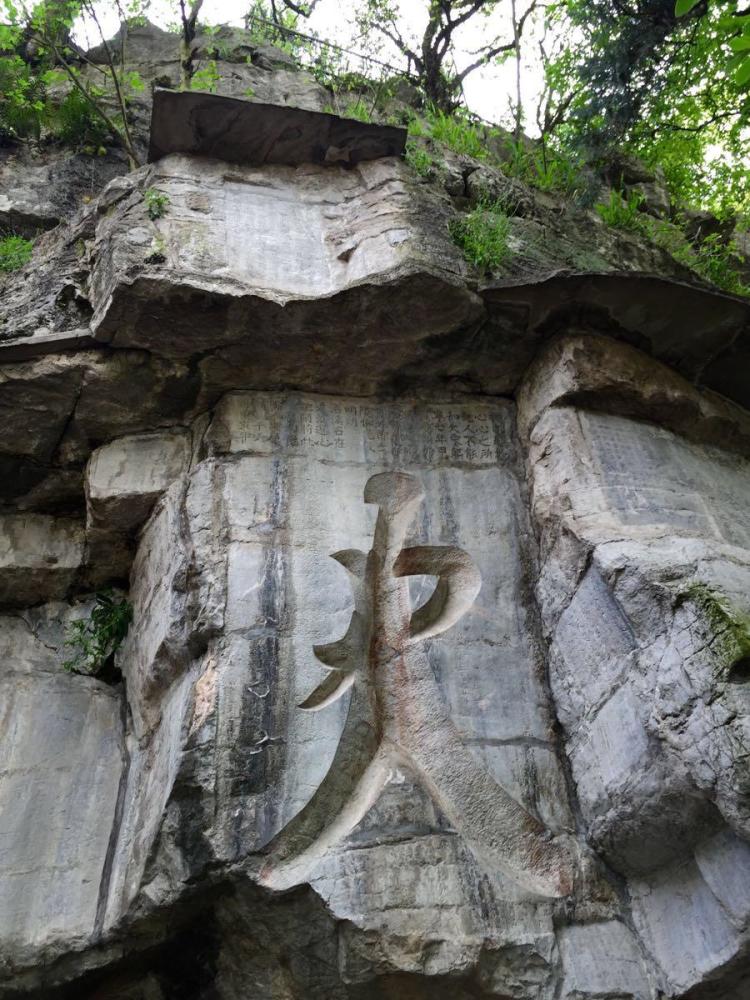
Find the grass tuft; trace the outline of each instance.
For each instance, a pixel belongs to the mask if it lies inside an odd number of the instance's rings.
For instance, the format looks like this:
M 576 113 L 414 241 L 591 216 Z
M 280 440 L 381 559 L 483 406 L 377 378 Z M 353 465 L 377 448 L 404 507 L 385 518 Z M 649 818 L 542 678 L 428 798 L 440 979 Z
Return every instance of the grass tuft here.
M 31 258 L 33 247 L 33 241 L 14 234 L 8 234 L 0 238 L 0 272 L 13 272 L 21 269 Z
M 452 221 L 450 225 L 450 233 L 455 243 L 463 252 L 465 259 L 477 267 L 490 271 L 496 270 L 509 259 L 511 253 L 509 245 L 510 224 L 509 219 L 500 202 L 483 203 L 464 216 Z

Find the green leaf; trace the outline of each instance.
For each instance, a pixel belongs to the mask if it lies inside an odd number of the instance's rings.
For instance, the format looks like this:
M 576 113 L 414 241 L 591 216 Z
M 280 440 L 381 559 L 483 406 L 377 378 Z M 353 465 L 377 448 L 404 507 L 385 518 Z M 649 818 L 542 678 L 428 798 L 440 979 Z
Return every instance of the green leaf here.
M 682 17 L 688 13 L 698 4 L 699 0 L 676 0 L 675 9 L 675 17 Z
M 140 75 L 137 71 L 129 71 L 125 77 L 125 82 L 129 88 L 136 92 L 141 92 L 145 89 L 145 85 Z
M 748 56 L 740 63 L 739 67 L 735 70 L 733 80 L 739 86 L 743 86 L 750 82 L 750 56 Z
M 734 52 L 738 52 L 750 50 L 750 33 L 734 38 L 730 39 L 729 44 Z
M 747 28 L 747 22 L 744 17 L 732 15 L 726 15 L 719 18 L 717 22 L 717 26 L 726 30 L 733 30 L 738 28 L 742 30 Z

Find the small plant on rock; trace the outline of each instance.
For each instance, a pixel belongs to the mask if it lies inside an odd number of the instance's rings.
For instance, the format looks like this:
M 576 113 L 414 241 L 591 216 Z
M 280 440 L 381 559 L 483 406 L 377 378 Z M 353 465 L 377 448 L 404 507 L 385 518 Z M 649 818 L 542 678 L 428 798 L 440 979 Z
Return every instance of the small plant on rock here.
M 0 272 L 12 272 L 20 269 L 27 263 L 31 256 L 34 242 L 14 234 L 8 234 L 4 236 L 0 235 Z
M 165 193 L 160 191 L 155 188 L 148 188 L 144 193 L 144 198 L 146 205 L 149 218 L 154 221 L 164 216 L 170 203 L 169 196 Z
M 410 140 L 406 143 L 405 156 L 405 160 L 420 177 L 429 178 L 435 170 L 436 166 L 436 161 L 427 149 Z
M 118 600 L 111 590 L 104 590 L 96 594 L 93 608 L 89 617 L 73 621 L 69 626 L 64 644 L 72 649 L 71 659 L 64 661 L 63 668 L 69 672 L 90 675 L 99 675 L 109 665 L 126 635 L 132 619 L 132 606 L 126 599 Z
M 692 266 L 701 277 L 730 293 L 746 296 L 750 295 L 750 287 L 742 281 L 737 268 L 743 262 L 735 242 L 723 240 L 719 234 L 712 234 L 694 246 L 695 260 Z
M 577 191 L 582 183 L 578 165 L 558 151 L 544 144 L 538 144 L 534 147 L 528 145 L 527 141 L 508 139 L 505 144 L 507 156 L 501 167 L 505 173 L 543 191 L 571 195 Z
M 357 120 L 364 123 L 373 123 L 372 112 L 361 98 L 346 105 L 342 113 L 342 117 Z
M 685 231 L 684 218 L 669 222 L 644 216 L 642 223 L 646 233 L 655 244 L 667 252 L 679 263 L 691 269 L 703 279 L 716 285 L 725 291 L 735 295 L 750 296 L 750 286 L 742 281 L 740 270 L 742 259 L 735 240 L 725 240 L 718 234 L 712 234 L 701 241 L 690 241 Z
M 609 201 L 605 203 L 599 203 L 595 205 L 595 209 L 604 222 L 615 228 L 625 229 L 633 231 L 643 231 L 641 207 L 643 196 L 640 192 L 630 192 L 626 199 L 617 190 L 611 190 Z
M 203 66 L 194 72 L 189 83 L 189 89 L 193 91 L 200 91 L 212 93 L 216 93 L 221 77 L 216 60 L 212 59 Z
M 152 264 L 161 264 L 166 263 L 167 258 L 166 254 L 167 248 L 165 240 L 160 234 L 153 238 L 149 252 L 145 258 L 145 263 Z
M 470 156 L 480 160 L 487 158 L 487 150 L 481 129 L 464 118 L 457 115 L 449 115 L 439 111 L 429 113 L 428 117 L 430 122 L 432 138 L 444 144 L 457 153 Z
M 453 221 L 450 225 L 450 232 L 454 241 L 462 250 L 465 258 L 477 267 L 490 271 L 495 270 L 508 260 L 511 252 L 509 245 L 510 221 L 500 201 L 482 203 L 468 214 Z

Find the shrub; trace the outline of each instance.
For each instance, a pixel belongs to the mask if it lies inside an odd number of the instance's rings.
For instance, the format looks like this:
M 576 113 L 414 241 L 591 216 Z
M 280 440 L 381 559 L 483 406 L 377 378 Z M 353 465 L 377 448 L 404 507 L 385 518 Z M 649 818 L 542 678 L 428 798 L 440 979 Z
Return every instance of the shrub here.
M 33 247 L 33 241 L 14 234 L 0 236 L 0 272 L 12 272 L 20 269 L 27 263 L 31 256 Z
M 466 259 L 475 266 L 491 271 L 501 266 L 510 256 L 509 238 L 510 226 L 509 219 L 500 202 L 483 203 L 466 215 L 450 223 L 450 232 L 454 241 L 462 250 Z
M 111 661 L 126 635 L 132 619 L 132 605 L 125 599 L 118 601 L 110 590 L 105 590 L 96 594 L 93 608 L 88 618 L 76 620 L 69 625 L 64 645 L 71 647 L 73 656 L 62 664 L 66 671 L 89 675 L 99 674 Z
M 45 109 L 45 90 L 42 80 L 33 74 L 29 66 L 18 56 L 3 55 L 0 59 L 0 143 L 4 140 L 14 140 L 32 136 L 38 138 L 41 132 Z
M 149 218 L 154 221 L 164 216 L 170 203 L 169 195 L 154 188 L 148 188 L 144 193 L 144 198 Z
M 70 89 L 61 100 L 51 96 L 51 88 L 69 84 L 65 75 L 58 69 L 36 71 L 17 56 L 1 55 L 0 60 L 0 141 L 48 136 L 70 146 L 90 152 L 106 152 L 104 145 L 111 137 L 104 120 L 93 105 L 78 88 Z M 144 88 L 136 73 L 128 73 L 123 79 L 124 86 L 135 90 Z M 102 102 L 106 95 L 101 87 L 90 85 L 87 89 L 95 103 Z
M 103 120 L 79 90 L 73 88 L 58 106 L 47 105 L 47 115 L 50 133 L 64 144 L 90 152 L 100 151 L 106 152 L 103 145 L 110 139 L 108 130 Z

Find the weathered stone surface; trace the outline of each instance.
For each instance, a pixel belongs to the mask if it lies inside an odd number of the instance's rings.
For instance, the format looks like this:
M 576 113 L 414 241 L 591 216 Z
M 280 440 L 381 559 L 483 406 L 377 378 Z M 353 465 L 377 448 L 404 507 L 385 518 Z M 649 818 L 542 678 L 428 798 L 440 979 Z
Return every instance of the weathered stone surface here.
M 452 976 L 482 960 L 483 978 L 498 996 L 512 978 L 518 997 L 552 997 L 559 959 L 554 944 L 558 868 L 552 879 L 528 859 L 519 869 L 514 855 L 540 820 L 552 833 L 536 850 L 557 859 L 574 823 L 554 738 L 525 566 L 531 556 L 510 404 L 390 404 L 289 394 L 239 393 L 227 396 L 211 420 L 201 463 L 167 489 L 143 532 L 132 573 L 131 593 L 137 625 L 121 654 L 134 730 L 129 746 L 131 758 L 108 894 L 107 933 L 121 933 L 126 914 L 175 904 L 194 880 L 240 864 L 252 879 L 273 886 L 311 883 L 332 914 L 354 928 L 341 956 L 344 970 L 333 994 L 316 981 L 303 986 L 309 996 L 354 995 L 354 984 L 392 975 Z M 377 509 L 367 491 L 375 480 L 396 491 L 418 481 L 424 490 L 424 510 L 406 539 L 423 574 L 440 552 L 465 552 L 481 578 L 481 592 L 426 605 L 447 616 L 445 636 L 426 640 L 427 659 L 414 660 L 403 681 L 383 682 L 384 707 L 402 683 L 416 722 L 402 721 L 376 753 L 393 756 L 378 778 L 371 766 L 351 789 L 339 764 L 341 740 L 356 760 L 368 746 L 367 726 L 358 723 L 357 695 L 311 713 L 298 707 L 324 678 L 318 657 L 346 630 L 354 606 L 343 568 L 329 554 L 372 545 Z M 613 897 L 591 871 L 572 875 L 583 894 L 581 906 L 605 919 L 612 913 Z M 411 607 L 423 606 L 433 587 L 422 574 L 411 587 Z M 272 861 L 289 850 L 289 836 L 311 844 L 294 864 Z M 339 809 L 343 825 L 336 835 L 321 832 Z M 377 952 L 362 945 L 377 930 Z
M 213 63 L 213 73 L 218 75 L 217 92 L 222 95 L 250 98 L 266 103 L 319 111 L 330 101 L 330 93 L 299 67 L 289 55 L 272 45 L 257 43 L 250 33 L 227 25 L 221 25 L 209 33 L 199 31 L 194 43 L 194 70 L 198 73 Z M 152 81 L 159 86 L 178 87 L 180 79 L 179 50 L 179 35 L 162 29 L 149 22 L 127 25 L 124 30 L 126 63 L 141 74 L 142 79 Z M 95 63 L 106 63 L 107 55 L 103 46 L 95 46 L 86 56 Z M 111 53 L 122 56 L 122 31 L 108 42 Z
M 13 428 L 13 434 L 4 434 L 0 439 L 0 449 L 8 462 L 14 457 L 24 468 L 19 468 L 20 476 L 29 479 L 34 476 L 34 467 L 51 461 L 71 415 L 80 390 L 83 373 L 79 364 L 70 365 L 65 358 L 53 357 L 22 365 L 5 365 L 0 370 L 0 410 L 3 425 Z M 19 485 L 21 492 L 26 485 L 22 477 Z
M 254 385 L 365 393 L 406 387 L 512 393 L 540 345 L 559 327 L 591 328 L 637 342 L 687 375 L 743 402 L 742 361 L 748 318 L 745 303 L 666 279 L 690 277 L 653 246 L 619 236 L 594 215 L 545 205 L 526 187 L 513 196 L 520 216 L 511 220 L 513 253 L 507 276 L 483 291 L 484 309 L 470 288 L 470 273 L 447 235 L 452 206 L 430 184 L 418 184 L 407 166 L 383 159 L 356 170 L 222 167 L 205 161 L 165 158 L 158 167 L 115 179 L 81 216 L 39 240 L 31 266 L 6 278 L 1 310 L 3 357 L 13 361 L 61 350 L 90 348 L 92 306 L 99 337 L 117 345 L 134 344 L 153 353 L 199 358 L 190 375 L 204 382 L 203 405 L 211 405 L 223 390 Z M 496 171 L 461 160 L 455 169 L 469 196 L 520 187 Z M 150 221 L 142 194 L 154 185 L 173 199 L 162 219 Z M 251 230 L 239 223 L 249 211 L 255 221 Z M 610 273 L 575 275 L 593 268 Z
M 645 357 L 643 352 L 625 344 L 617 344 L 607 337 L 582 334 L 562 337 L 553 341 L 537 356 L 519 391 L 519 432 L 527 439 L 540 416 L 549 407 L 574 406 L 615 413 L 619 415 L 650 420 L 695 442 L 713 445 L 747 456 L 750 451 L 750 421 L 746 410 L 732 404 L 720 396 L 699 391 L 686 383 L 685 379 L 666 366 Z
M 116 691 L 93 678 L 70 675 L 62 671 L 64 625 L 72 616 L 65 605 L 49 605 L 0 619 L 0 631 L 0 793 L 0 967 L 5 977 L 16 967 L 83 946 L 94 933 L 104 866 L 115 812 L 122 761 L 120 697 Z
M 92 311 L 85 288 L 87 279 L 86 239 L 91 237 L 93 217 L 86 211 L 73 231 L 64 226 L 45 234 L 36 241 L 32 258 L 19 272 L 4 274 L 0 278 L 0 287 L 3 291 L 0 312 L 0 347 L 11 346 L 9 361 L 31 356 L 35 353 L 45 353 L 90 339 L 89 323 Z M 34 353 L 31 344 L 36 339 L 42 348 Z M 22 354 L 16 353 L 21 345 Z
M 46 230 L 71 217 L 97 194 L 110 180 L 128 170 L 125 157 L 112 154 L 105 157 L 80 154 L 72 155 L 69 150 L 56 148 L 31 152 L 22 146 L 17 149 L 4 148 L 0 150 L 0 227 L 33 238 L 42 230 Z
M 750 402 L 746 381 L 742 378 L 750 328 L 750 307 L 746 300 L 683 284 L 686 275 L 670 274 L 684 279 L 676 282 L 654 274 L 661 269 L 652 260 L 651 267 L 640 265 L 647 273 L 622 273 L 628 270 L 639 271 L 639 266 L 623 266 L 618 273 L 555 273 L 550 267 L 534 281 L 509 278 L 481 290 L 490 315 L 489 333 L 494 327 L 497 351 L 497 338 L 512 358 L 511 382 L 513 386 L 551 333 L 582 331 L 607 334 L 629 341 L 675 369 L 689 379 L 725 395 L 746 408 Z M 607 270 L 601 262 L 593 268 L 600 272 Z M 588 268 L 579 266 L 571 270 L 584 271 Z
M 402 155 L 406 139 L 406 130 L 398 127 L 373 124 L 303 109 L 298 106 L 284 106 L 232 99 L 214 94 L 157 89 L 154 95 L 149 160 L 154 161 L 175 153 L 210 156 L 225 162 L 258 166 L 266 164 L 297 166 L 310 163 L 355 165 L 363 161 Z
M 644 965 L 643 956 L 630 930 L 623 923 L 612 921 L 570 927 L 563 930 L 560 936 L 560 946 L 564 968 L 563 995 L 571 997 L 624 996 L 634 996 L 648 997 L 651 991 Z
M 82 525 L 76 521 L 31 514 L 7 514 L 0 517 L 0 604 L 21 606 L 63 597 L 67 591 L 77 570 L 82 563 L 84 539 Z
M 184 423 L 194 404 L 198 388 L 196 376 L 184 363 L 161 360 L 141 351 L 100 351 L 65 352 L 7 364 L 0 367 L 0 414 L 4 414 L 8 433 L 0 436 L 0 469 L 4 474 L 0 494 L 5 502 L 14 502 L 20 509 L 46 513 L 62 510 L 74 514 L 84 509 L 83 469 L 93 449 L 103 442 L 124 434 Z
M 139 527 L 146 519 L 155 501 L 164 491 L 186 468 L 189 458 L 191 441 L 187 432 L 167 434 L 135 435 L 123 438 L 96 450 L 92 455 L 87 468 L 86 486 L 88 525 L 119 533 L 129 533 Z
M 144 523 L 158 498 L 188 468 L 193 440 L 187 430 L 175 430 L 168 433 L 134 435 L 121 438 L 94 451 L 87 466 L 85 479 L 87 563 L 84 580 L 91 588 L 127 579 L 135 553 L 135 535 Z
M 32 265 L 2 279 L 0 599 L 0 995 L 16 999 L 260 1000 L 746 1000 L 750 986 L 750 722 L 750 519 L 750 424 L 741 358 L 747 334 L 747 305 L 697 286 L 659 250 L 467 157 L 446 155 L 427 182 L 394 157 L 341 165 L 247 166 L 179 154 L 114 180 L 81 213 L 38 240 Z M 134 621 L 105 682 L 63 672 L 65 628 L 93 608 L 93 591 L 128 579 Z M 302 73 L 225 32 L 217 92 L 322 111 L 327 93 Z M 447 235 L 455 206 L 515 197 L 505 275 L 482 290 Z M 134 27 L 125 48 L 148 79 L 178 79 L 174 36 Z M 133 102 L 135 138 L 143 145 L 151 92 Z M 170 198 L 160 219 L 150 219 L 144 193 L 153 186 Z M 212 59 L 211 38 L 197 39 L 196 58 Z
M 243 372 L 247 384 L 260 377 L 340 389 L 344 380 L 360 393 L 416 355 L 420 341 L 464 326 L 478 316 L 479 301 L 461 282 L 463 266 L 444 226 L 440 203 L 418 206 L 410 201 L 410 187 L 402 164 L 390 159 L 362 163 L 352 172 L 332 167 L 230 167 L 217 162 L 172 155 L 156 164 L 153 182 L 170 197 L 170 209 L 156 226 L 148 222 L 141 198 L 135 193 L 99 227 L 92 284 L 96 337 L 113 345 L 152 348 L 157 337 L 160 354 L 181 358 L 211 350 L 202 367 L 203 378 L 215 396 L 219 387 L 236 387 Z M 359 349 L 355 371 L 342 345 L 357 327 Z M 148 263 L 154 238 L 163 241 L 164 263 Z
M 120 654 L 132 727 L 107 757 L 106 775 L 118 774 L 125 745 L 129 761 L 108 856 L 103 850 L 106 809 L 90 852 L 103 865 L 79 907 L 75 936 L 9 938 L 14 960 L 39 982 L 39 954 L 54 956 L 96 940 L 90 911 L 94 897 L 104 935 L 100 963 L 136 918 L 154 921 L 187 898 L 193 886 L 240 877 L 263 920 L 284 928 L 306 959 L 291 973 L 289 997 L 440 996 L 652 1000 L 656 984 L 675 997 L 712 977 L 733 990 L 742 975 L 748 913 L 735 870 L 745 870 L 748 777 L 733 747 L 746 739 L 739 633 L 719 626 L 710 594 L 719 593 L 730 619 L 750 587 L 741 514 L 731 497 L 743 495 L 745 417 L 734 407 L 697 391 L 630 347 L 579 335 L 553 344 L 531 370 L 519 396 L 519 426 L 530 447 L 534 515 L 541 533 L 544 568 L 538 589 L 550 650 L 551 685 L 588 839 L 629 882 L 634 924 L 583 849 L 566 855 L 576 823 L 556 739 L 530 582 L 535 556 L 515 435 L 515 408 L 508 402 L 419 403 L 258 392 L 232 392 L 189 438 L 184 432 L 128 436 L 96 450 L 89 466 L 91 518 L 128 530 L 162 492 L 139 541 L 130 584 L 136 624 Z M 376 559 L 386 528 L 405 503 L 414 510 L 401 528 L 415 577 L 408 598 L 416 632 L 445 617 L 447 631 L 425 641 L 427 673 L 407 653 L 403 705 L 381 686 L 386 742 L 368 747 L 354 687 L 336 703 L 330 679 L 365 648 L 351 611 L 367 616 L 369 585 L 353 600 L 346 573 L 358 575 L 356 548 Z M 259 944 L 258 921 L 238 899 L 211 918 L 233 929 L 210 962 L 220 997 L 233 998 L 249 980 L 271 999 L 283 948 Z M 541 823 L 557 876 L 571 863 L 575 919 L 544 868 L 535 869 L 512 826 Z M 335 939 L 329 921 L 342 922 L 334 974 L 320 972 L 313 955 Z M 434 590 L 434 575 L 469 581 L 475 565 L 481 589 Z M 5 634 L 24 670 L 34 662 L 16 629 Z M 283 916 L 267 894 L 297 887 Z M 684 936 L 664 929 L 679 902 Z M 659 467 L 660 502 L 635 503 L 648 494 Z M 732 459 L 718 444 L 732 430 Z M 660 428 L 632 419 L 659 414 Z M 30 867 L 44 848 L 32 841 Z M 450 561 L 432 563 L 444 546 Z M 201 460 L 188 472 L 188 451 Z
M 180 36 L 175 32 L 168 31 L 151 22 L 138 19 L 136 23 L 124 24 L 108 42 L 91 47 L 86 54 L 88 59 L 95 64 L 106 64 L 110 57 L 107 50 L 116 58 L 122 59 L 124 44 L 126 56 L 141 64 L 155 64 L 175 62 L 179 59 L 179 48 Z
M 520 424 L 528 440 L 535 515 L 546 559 L 538 589 L 550 647 L 550 679 L 589 836 L 614 867 L 631 878 L 636 925 L 645 946 L 659 964 L 666 996 L 679 995 L 707 979 L 722 980 L 729 996 L 748 946 L 746 913 L 739 900 L 748 858 L 750 770 L 736 748 L 747 743 L 746 665 L 750 639 L 750 534 L 741 500 L 750 486 L 746 415 L 718 398 L 699 396 L 691 387 L 630 348 L 609 348 L 609 372 L 603 371 L 602 341 L 578 336 L 553 344 L 531 369 L 520 397 Z M 661 426 L 631 418 L 650 414 Z M 736 886 L 726 879 L 729 869 L 738 873 Z

